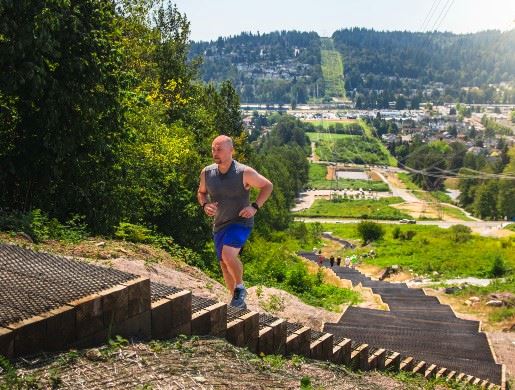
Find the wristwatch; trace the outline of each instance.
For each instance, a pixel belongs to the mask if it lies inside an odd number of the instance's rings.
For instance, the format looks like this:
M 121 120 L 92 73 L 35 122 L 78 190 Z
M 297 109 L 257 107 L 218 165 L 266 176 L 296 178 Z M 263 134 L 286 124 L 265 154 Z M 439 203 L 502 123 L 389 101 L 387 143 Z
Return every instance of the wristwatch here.
M 256 202 L 252 202 L 254 203 L 251 203 L 251 205 L 254 209 L 255 208 L 256 211 L 258 211 L 260 207 L 258 205 Z

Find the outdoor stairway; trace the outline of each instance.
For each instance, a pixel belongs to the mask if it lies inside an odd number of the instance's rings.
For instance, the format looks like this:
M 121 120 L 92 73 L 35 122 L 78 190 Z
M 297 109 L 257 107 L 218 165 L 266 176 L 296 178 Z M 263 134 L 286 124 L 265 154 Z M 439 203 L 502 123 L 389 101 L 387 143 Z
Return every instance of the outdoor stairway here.
M 367 344 L 372 348 L 384 348 L 391 351 L 397 351 L 400 355 L 412 357 L 412 361 L 401 362 L 400 368 L 418 372 L 424 371 L 425 376 L 452 374 L 454 378 L 457 372 L 464 372 L 462 379 L 475 376 L 499 383 L 504 381 L 504 370 L 504 366 L 496 363 L 487 337 L 480 329 L 480 322 L 457 318 L 450 306 L 441 304 L 436 297 L 426 295 L 422 289 L 409 288 L 405 283 L 390 283 L 371 279 L 354 269 L 323 264 L 342 279 L 350 280 L 353 285 L 360 285 L 371 289 L 373 293 L 379 295 L 383 303 L 388 305 L 389 311 L 352 307 L 348 307 L 337 323 L 325 323 L 324 331 L 332 333 L 336 336 L 348 338 L 360 343 Z M 316 256 L 312 253 L 300 253 L 300 255 L 312 261 L 316 261 Z M 440 368 L 432 367 L 429 361 Z
M 367 342 L 358 331 L 353 338 L 344 334 L 353 328 L 345 328 L 345 321 L 326 325 L 335 327 L 335 332 L 322 332 L 266 314 L 235 308 L 211 299 L 197 296 L 186 290 L 154 282 L 148 279 L 111 269 L 47 254 L 34 252 L 13 246 L 0 244 L 0 354 L 11 358 L 46 351 L 64 350 L 70 347 L 83 347 L 103 344 L 110 336 L 119 335 L 131 339 L 167 339 L 180 335 L 208 335 L 225 338 L 231 343 L 257 353 L 272 354 L 295 354 L 345 365 L 363 371 L 375 369 L 408 370 L 428 377 L 437 376 L 468 383 L 476 383 L 486 388 L 505 388 L 504 376 L 493 370 L 498 365 L 488 365 L 488 361 L 474 361 L 477 366 L 474 376 L 452 365 L 444 366 L 436 363 L 441 356 L 429 348 L 429 353 L 417 356 L 407 351 L 382 343 L 381 333 L 376 334 L 377 342 Z M 462 333 L 454 333 L 460 340 L 474 345 L 472 327 L 465 326 Z M 392 320 L 389 331 L 393 334 L 402 322 L 397 318 Z M 416 322 L 421 327 L 416 336 L 427 331 L 434 335 L 437 331 L 423 328 L 424 320 Z M 460 355 L 455 358 L 457 364 L 468 359 Z M 481 365 L 488 366 L 490 370 L 480 370 Z M 357 308 L 349 308 L 349 313 Z M 428 327 L 433 323 L 428 319 Z M 382 336 L 385 341 L 391 338 Z

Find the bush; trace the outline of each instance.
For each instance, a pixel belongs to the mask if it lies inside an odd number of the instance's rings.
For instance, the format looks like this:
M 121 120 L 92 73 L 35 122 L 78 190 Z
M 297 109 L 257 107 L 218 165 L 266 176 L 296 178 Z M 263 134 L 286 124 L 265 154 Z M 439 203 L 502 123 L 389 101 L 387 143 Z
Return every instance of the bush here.
M 287 278 L 287 284 L 291 289 L 297 293 L 303 293 L 311 290 L 312 286 L 312 281 L 305 267 L 299 265 L 290 271 Z
M 453 241 L 458 243 L 459 242 L 464 242 L 468 241 L 471 237 L 471 234 L 472 230 L 468 227 L 464 225 L 458 224 L 459 225 L 454 225 L 449 228 L 451 235 Z
M 508 273 L 508 269 L 506 264 L 504 260 L 501 256 L 496 256 L 493 262 L 492 267 L 490 271 L 490 276 L 494 278 L 502 277 L 506 275 Z
M 15 211 L 11 212 L 0 210 L 0 230 L 8 231 L 23 232 L 27 234 L 36 242 L 40 242 L 46 240 L 61 240 L 75 243 L 80 241 L 87 236 L 87 226 L 84 222 L 84 216 L 74 215 L 67 222 L 63 224 L 54 218 L 49 218 L 47 214 L 38 209 L 35 209 L 27 213 L 23 213 Z
M 408 241 L 413 239 L 413 238 L 416 234 L 416 232 L 411 230 L 409 230 L 405 232 L 401 232 L 399 235 L 399 238 L 402 240 L 408 240 Z
M 363 221 L 358 224 L 357 229 L 358 234 L 363 242 L 363 246 L 373 241 L 376 241 L 382 238 L 384 234 L 384 231 L 381 225 L 373 222 Z
M 125 241 L 129 241 L 135 243 L 149 243 L 153 241 L 154 237 L 152 234 L 152 230 L 140 225 L 128 223 L 129 222 L 120 222 L 115 231 L 115 235 L 116 237 Z
M 400 227 L 396 226 L 392 231 L 392 235 L 393 239 L 398 239 L 400 237 L 400 233 L 401 233 Z

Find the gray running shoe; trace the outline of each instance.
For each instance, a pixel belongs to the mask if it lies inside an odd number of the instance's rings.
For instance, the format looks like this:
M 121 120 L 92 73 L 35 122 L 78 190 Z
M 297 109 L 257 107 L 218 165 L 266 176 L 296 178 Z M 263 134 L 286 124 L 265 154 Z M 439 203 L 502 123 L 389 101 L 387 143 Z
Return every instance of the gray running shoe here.
M 235 288 L 233 297 L 230 303 L 231 306 L 242 309 L 246 309 L 246 305 L 245 300 L 247 293 L 245 288 Z

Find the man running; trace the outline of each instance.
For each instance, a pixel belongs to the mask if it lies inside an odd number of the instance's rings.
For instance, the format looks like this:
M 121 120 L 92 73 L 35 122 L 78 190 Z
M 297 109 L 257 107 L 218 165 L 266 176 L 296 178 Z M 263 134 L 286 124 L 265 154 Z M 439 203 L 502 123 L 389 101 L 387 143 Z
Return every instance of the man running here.
M 238 256 L 250 234 L 254 223 L 254 216 L 270 196 L 273 186 L 271 182 L 251 167 L 238 163 L 233 157 L 233 143 L 231 138 L 221 134 L 212 141 L 212 155 L 215 163 L 204 168 L 200 175 L 200 182 L 197 197 L 200 204 L 207 215 L 214 218 L 213 227 L 213 236 L 216 250 L 225 282 L 228 289 L 233 295 L 230 305 L 240 308 L 246 308 L 245 300 L 246 292 L 243 283 L 243 266 Z M 259 190 L 255 203 L 250 203 L 250 188 L 255 188 Z

